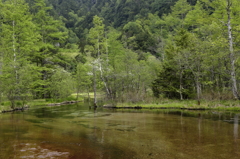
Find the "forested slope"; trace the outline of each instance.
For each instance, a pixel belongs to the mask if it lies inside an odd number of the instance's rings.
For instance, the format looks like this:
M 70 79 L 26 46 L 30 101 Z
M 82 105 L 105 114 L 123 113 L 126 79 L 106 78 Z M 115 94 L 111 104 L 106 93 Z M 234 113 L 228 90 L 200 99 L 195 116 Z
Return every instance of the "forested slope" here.
M 149 13 L 156 14 L 159 16 L 161 16 L 170 12 L 170 7 L 175 4 L 176 0 L 151 0 L 147 1 L 143 0 L 100 0 L 102 1 L 96 0 L 70 0 L 66 1 L 62 0 L 48 0 L 47 3 L 54 8 L 50 13 L 56 18 L 61 18 L 65 24 L 67 28 L 73 32 L 70 36 L 74 36 L 75 33 L 77 37 L 72 37 L 72 41 L 69 41 L 75 43 L 78 39 L 83 40 L 86 36 L 86 29 L 90 29 L 93 25 L 92 20 L 93 20 L 93 16 L 97 15 L 103 18 L 105 25 L 120 29 L 129 22 L 141 18 L 147 17 Z M 192 0 L 190 3 L 195 4 L 194 0 Z

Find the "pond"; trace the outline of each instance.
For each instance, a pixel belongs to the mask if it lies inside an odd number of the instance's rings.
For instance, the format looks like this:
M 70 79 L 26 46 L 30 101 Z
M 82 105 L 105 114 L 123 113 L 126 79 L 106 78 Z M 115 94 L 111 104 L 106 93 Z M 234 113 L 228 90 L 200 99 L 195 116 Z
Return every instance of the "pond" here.
M 41 158 L 48 159 L 118 159 L 160 159 L 201 159 L 205 158 L 212 159 L 240 158 L 239 120 L 238 113 L 234 112 L 202 111 L 157 110 L 112 110 L 100 109 L 94 110 L 90 109 L 86 106 L 80 106 L 73 105 L 69 106 L 49 107 L 36 107 L 23 112 L 19 112 L 4 114 L 0 114 L 0 159 L 6 159 L 31 158 L 36 159 Z

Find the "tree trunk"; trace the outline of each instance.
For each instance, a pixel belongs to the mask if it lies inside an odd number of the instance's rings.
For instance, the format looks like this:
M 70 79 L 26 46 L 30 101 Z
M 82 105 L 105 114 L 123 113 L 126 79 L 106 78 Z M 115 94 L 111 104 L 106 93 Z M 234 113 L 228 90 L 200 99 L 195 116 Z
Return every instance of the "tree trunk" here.
M 230 54 L 229 53 L 230 59 L 231 69 L 230 71 L 232 83 L 232 90 L 233 94 L 236 99 L 240 99 L 239 92 L 238 94 L 237 84 L 235 68 L 235 60 L 233 44 L 232 30 L 231 23 L 231 9 L 230 9 L 232 4 L 231 4 L 230 0 L 227 0 L 227 8 L 228 20 L 227 24 L 228 32 L 229 48 Z
M 94 85 L 93 83 L 94 95 L 94 106 L 96 107 L 97 106 L 97 102 L 96 89 L 96 72 L 95 68 L 96 70 L 95 66 L 96 67 L 94 63 L 93 68 L 93 77 Z
M 183 91 L 182 80 L 182 75 L 183 71 L 181 69 L 179 79 L 180 84 L 179 88 L 180 86 L 179 90 L 180 88 L 179 92 L 180 96 L 180 100 L 183 100 L 182 89 Z
M 200 101 L 201 89 L 201 85 L 199 81 L 199 79 L 197 76 L 196 79 L 197 77 L 196 82 L 197 95 L 197 99 L 198 105 L 200 105 Z
M 88 102 L 89 106 L 90 104 L 90 89 L 91 88 L 87 87 L 88 100 Z
M 17 73 L 16 65 L 17 57 L 16 50 L 16 46 L 15 42 L 16 44 L 15 30 L 15 22 L 13 19 L 12 24 L 13 31 L 12 38 L 13 42 L 12 40 L 13 43 L 12 43 L 14 58 L 13 60 L 14 62 L 15 75 L 16 81 L 16 85 L 17 83 L 17 78 L 18 80 Z
M 100 74 L 102 81 L 104 84 L 108 97 L 112 99 L 113 100 L 111 93 L 108 87 L 107 83 L 104 78 L 103 75 L 102 65 L 100 60 L 101 60 L 99 57 L 98 61 L 99 59 L 99 68 Z

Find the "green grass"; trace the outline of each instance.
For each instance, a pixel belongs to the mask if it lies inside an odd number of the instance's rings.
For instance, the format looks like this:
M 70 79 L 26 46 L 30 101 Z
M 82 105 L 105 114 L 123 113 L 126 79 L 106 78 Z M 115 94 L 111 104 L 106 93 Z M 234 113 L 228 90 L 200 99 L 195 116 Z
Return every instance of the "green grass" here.
M 155 100 L 151 100 L 155 102 L 147 102 L 127 103 L 115 103 L 114 105 L 118 107 L 131 107 L 140 106 L 147 109 L 152 108 L 196 108 L 194 109 L 202 108 L 216 110 L 236 111 L 240 111 L 240 101 L 236 100 L 223 100 L 221 101 L 217 100 L 213 101 L 201 100 L 201 104 L 199 106 L 196 100 L 181 100 L 161 99 L 157 99 Z M 60 103 L 66 101 L 76 101 L 77 99 L 77 93 L 72 93 L 69 97 L 62 99 L 41 99 L 33 100 L 26 103 L 31 107 L 34 106 L 43 106 L 52 103 Z M 4 110 L 8 110 L 11 109 L 10 106 L 10 102 L 8 101 L 3 101 L 5 102 L 1 102 L 0 109 L 0 111 Z M 85 97 L 86 98 L 88 97 L 88 93 L 79 93 L 78 101 L 83 101 Z M 103 92 L 98 92 L 97 94 L 98 98 L 103 98 L 104 94 Z M 16 107 L 21 107 L 21 101 L 16 101 L 17 105 Z M 91 92 L 89 94 L 90 98 L 94 98 L 94 94 L 95 93 Z
M 201 101 L 201 103 L 199 106 L 196 100 L 182 100 L 184 101 L 176 100 L 170 100 L 166 99 L 155 103 L 117 103 L 116 106 L 119 107 L 131 107 L 140 106 L 143 108 L 189 108 L 198 109 L 202 108 L 216 110 L 221 110 L 236 111 L 240 111 L 240 101 L 235 100 L 219 101 Z
M 79 93 L 78 100 L 77 97 L 77 93 L 74 93 L 69 96 L 65 98 L 59 99 L 37 99 L 28 101 L 26 104 L 27 105 L 31 107 L 34 106 L 45 106 L 51 103 L 60 103 L 66 101 L 84 101 L 84 98 L 88 97 L 88 93 Z M 0 103 L 0 112 L 4 110 L 9 110 L 11 109 L 10 104 L 11 106 L 10 102 L 5 99 L 5 101 Z M 16 107 L 22 107 L 22 101 L 16 101 Z M 99 98 L 103 97 L 103 93 L 101 92 L 97 92 L 97 97 Z M 90 98 L 92 98 L 94 97 L 94 93 L 92 92 L 89 93 Z
M 88 97 L 88 93 L 79 93 L 78 96 L 81 97 Z M 92 92 L 90 93 L 89 94 L 90 98 L 93 98 L 94 97 L 94 93 Z M 77 93 L 74 93 L 71 95 L 77 97 Z
M 34 106 L 45 106 L 51 103 L 60 103 L 66 101 L 76 101 L 76 95 L 74 94 L 71 95 L 65 98 L 61 99 L 37 99 L 26 102 L 28 103 L 25 104 L 31 107 Z M 11 103 L 8 101 L 3 101 L 5 102 L 1 102 L 0 108 L 0 112 L 4 110 L 11 110 L 11 106 L 10 108 Z M 22 107 L 23 105 L 22 106 L 22 101 L 16 101 L 16 107 Z M 83 101 L 83 97 L 81 96 L 79 96 L 78 101 Z
M 84 98 L 84 97 L 88 97 L 88 93 L 79 93 L 78 96 Z M 100 98 L 104 96 L 104 93 L 102 92 L 97 92 L 97 98 Z M 90 98 L 94 98 L 94 93 L 92 92 L 89 93 Z M 73 93 L 71 96 L 77 97 L 77 93 Z

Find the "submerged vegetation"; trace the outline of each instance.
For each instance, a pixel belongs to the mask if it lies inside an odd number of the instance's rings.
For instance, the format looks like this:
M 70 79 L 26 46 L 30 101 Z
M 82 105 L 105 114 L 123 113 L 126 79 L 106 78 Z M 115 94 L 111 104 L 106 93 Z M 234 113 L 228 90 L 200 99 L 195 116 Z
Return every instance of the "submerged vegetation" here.
M 31 104 L 60 102 L 70 100 L 82 100 L 81 94 L 85 94 L 87 98 L 94 98 L 94 105 L 98 105 L 97 96 L 101 96 L 105 103 L 113 105 L 143 105 L 147 107 L 161 106 L 166 107 L 201 107 L 211 109 L 219 108 L 224 109 L 238 109 L 240 96 L 238 91 L 240 78 L 239 73 L 239 54 L 240 2 L 236 0 L 154 0 L 150 1 L 142 0 L 121 0 L 84 1 L 70 0 L 66 1 L 54 0 L 0 0 L 0 102 L 3 107 L 8 106 L 12 108 Z

